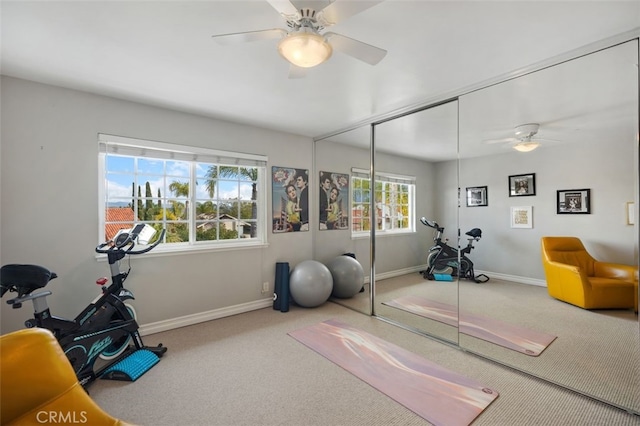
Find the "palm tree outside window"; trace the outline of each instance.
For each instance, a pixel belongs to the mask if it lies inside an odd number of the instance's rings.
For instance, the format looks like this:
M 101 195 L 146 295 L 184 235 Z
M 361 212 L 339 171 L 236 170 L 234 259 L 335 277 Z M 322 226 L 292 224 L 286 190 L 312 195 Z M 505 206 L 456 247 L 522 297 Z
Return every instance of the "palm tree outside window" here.
M 157 229 L 166 229 L 166 242 L 175 249 L 216 245 L 242 245 L 263 244 L 266 240 L 265 224 L 266 220 L 266 157 L 262 156 L 192 148 L 194 152 L 184 153 L 186 147 L 147 141 L 133 140 L 116 136 L 100 135 L 101 187 L 101 220 L 102 238 L 108 238 L 107 230 L 132 227 L 130 221 L 114 221 L 110 218 L 135 217 L 137 222 L 147 223 Z M 114 214 L 114 209 L 129 209 L 134 213 L 130 216 Z

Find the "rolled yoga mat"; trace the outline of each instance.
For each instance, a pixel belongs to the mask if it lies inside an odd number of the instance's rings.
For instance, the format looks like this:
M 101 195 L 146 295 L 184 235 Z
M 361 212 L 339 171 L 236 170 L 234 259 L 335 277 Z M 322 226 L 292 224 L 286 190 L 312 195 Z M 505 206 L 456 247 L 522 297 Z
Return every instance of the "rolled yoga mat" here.
M 276 273 L 274 289 L 273 308 L 275 310 L 279 310 L 282 312 L 288 312 L 289 308 L 289 272 L 290 268 L 288 262 L 276 262 Z

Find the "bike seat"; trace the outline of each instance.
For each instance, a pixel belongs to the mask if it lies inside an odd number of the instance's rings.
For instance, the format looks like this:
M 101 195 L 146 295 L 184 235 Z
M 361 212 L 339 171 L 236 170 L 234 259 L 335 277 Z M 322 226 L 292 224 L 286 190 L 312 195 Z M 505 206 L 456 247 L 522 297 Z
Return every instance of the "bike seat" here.
M 25 264 L 9 264 L 0 268 L 0 297 L 9 290 L 17 291 L 20 297 L 29 294 L 36 289 L 44 287 L 49 281 L 57 277 L 56 274 L 41 266 Z
M 474 238 L 480 238 L 482 234 L 482 233 L 481 229 L 477 228 L 474 228 L 469 231 L 465 234 Z

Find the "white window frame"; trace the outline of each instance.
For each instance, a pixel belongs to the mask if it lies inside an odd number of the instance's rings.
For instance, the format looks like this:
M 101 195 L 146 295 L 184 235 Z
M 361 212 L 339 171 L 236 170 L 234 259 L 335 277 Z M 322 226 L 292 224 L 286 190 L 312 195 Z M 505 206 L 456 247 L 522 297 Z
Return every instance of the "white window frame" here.
M 408 228 L 397 228 L 377 229 L 377 223 L 373 223 L 372 218 L 369 217 L 370 226 L 375 226 L 377 235 L 400 235 L 415 232 L 415 208 L 416 178 L 412 176 L 408 176 L 384 172 L 376 171 L 375 176 L 375 182 L 370 183 L 370 197 L 375 197 L 375 183 L 379 182 L 404 184 L 409 186 L 408 197 Z M 368 170 L 352 168 L 351 183 L 351 187 L 354 188 L 350 202 L 352 214 L 355 202 L 353 198 L 355 193 L 355 186 L 352 179 L 370 180 L 370 174 Z M 370 236 L 370 230 L 355 231 L 352 222 L 351 232 L 353 238 L 366 237 Z M 394 217 L 389 219 L 393 221 Z M 352 221 L 354 216 L 352 215 Z
M 195 241 L 196 217 L 195 213 L 196 199 L 196 191 L 190 191 L 188 198 L 191 211 L 188 217 L 190 241 L 185 242 L 166 244 L 160 244 L 152 253 L 158 254 L 210 250 L 232 250 L 246 248 L 262 247 L 267 245 L 267 217 L 268 211 L 267 184 L 268 180 L 267 169 L 268 157 L 263 155 L 232 152 L 153 141 L 106 134 L 98 134 L 99 152 L 99 163 L 98 190 L 99 198 L 98 207 L 99 227 L 97 231 L 99 244 L 103 242 L 106 219 L 107 185 L 106 172 L 106 158 L 108 154 L 115 154 L 142 158 L 169 159 L 187 162 L 191 165 L 190 170 L 190 187 L 195 188 L 195 167 L 197 163 L 208 163 L 222 165 L 258 167 L 257 196 L 256 203 L 258 210 L 256 219 L 257 229 L 257 234 L 255 238 L 245 239 Z

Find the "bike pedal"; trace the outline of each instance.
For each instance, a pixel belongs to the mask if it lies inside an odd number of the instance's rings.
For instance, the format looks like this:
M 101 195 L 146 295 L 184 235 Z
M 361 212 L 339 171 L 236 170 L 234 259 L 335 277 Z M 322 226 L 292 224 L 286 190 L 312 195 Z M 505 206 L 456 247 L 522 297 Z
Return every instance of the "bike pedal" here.
M 162 343 L 161 343 L 156 346 L 157 347 L 144 346 L 143 349 L 147 350 L 152 352 L 159 357 L 162 357 L 167 351 L 167 347 L 164 347 Z

